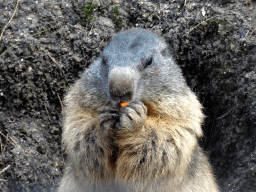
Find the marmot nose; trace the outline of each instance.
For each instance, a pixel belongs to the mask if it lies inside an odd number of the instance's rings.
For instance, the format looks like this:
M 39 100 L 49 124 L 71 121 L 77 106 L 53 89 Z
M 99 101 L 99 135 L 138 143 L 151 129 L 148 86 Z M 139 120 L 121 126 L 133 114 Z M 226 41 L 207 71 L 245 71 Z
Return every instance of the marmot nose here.
M 109 79 L 109 86 L 110 96 L 113 102 L 118 103 L 122 101 L 125 102 L 130 102 L 132 99 L 133 94 L 134 90 L 134 80 L 133 75 L 131 72 L 127 72 L 125 69 L 126 72 L 120 72 L 123 70 L 115 70 L 111 72 Z

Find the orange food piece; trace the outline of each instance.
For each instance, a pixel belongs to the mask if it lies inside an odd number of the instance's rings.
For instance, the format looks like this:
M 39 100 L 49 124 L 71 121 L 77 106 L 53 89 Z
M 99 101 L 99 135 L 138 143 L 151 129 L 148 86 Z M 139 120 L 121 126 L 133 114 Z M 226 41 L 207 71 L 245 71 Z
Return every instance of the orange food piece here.
M 129 105 L 130 102 L 121 102 L 120 105 L 120 107 L 124 107 L 128 105 Z

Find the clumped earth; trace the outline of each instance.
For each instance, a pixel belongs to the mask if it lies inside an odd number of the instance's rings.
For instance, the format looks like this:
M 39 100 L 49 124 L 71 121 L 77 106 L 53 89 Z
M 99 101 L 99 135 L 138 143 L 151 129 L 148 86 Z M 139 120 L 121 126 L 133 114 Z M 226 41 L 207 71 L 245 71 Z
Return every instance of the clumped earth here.
M 203 128 L 205 136 L 201 141 L 202 147 L 206 150 L 214 169 L 219 184 L 222 192 L 245 192 L 256 191 L 256 87 L 256 2 L 252 0 L 186 0 L 160 1 L 150 0 L 110 1 L 96 0 L 92 1 L 74 0 L 57 0 L 53 1 L 39 0 L 20 0 L 16 13 L 7 28 L 3 28 L 11 18 L 17 4 L 17 0 L 1 0 L 0 5 L 0 32 L 4 31 L 0 44 L 0 191 L 7 192 L 16 191 L 55 191 L 59 180 L 63 172 L 64 163 L 61 148 L 62 117 L 61 112 L 62 99 L 71 84 L 77 79 L 84 69 L 98 57 L 103 49 L 115 34 L 122 30 L 138 27 L 147 28 L 164 37 L 169 44 L 173 54 L 183 71 L 188 83 L 197 94 L 204 106 L 204 112 L 207 117 Z

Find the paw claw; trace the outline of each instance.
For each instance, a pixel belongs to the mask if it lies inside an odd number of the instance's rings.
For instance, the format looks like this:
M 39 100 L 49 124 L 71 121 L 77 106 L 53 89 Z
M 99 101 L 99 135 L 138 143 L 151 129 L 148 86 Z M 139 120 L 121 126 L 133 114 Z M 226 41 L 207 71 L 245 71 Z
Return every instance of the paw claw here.
M 107 130 L 115 129 L 115 125 L 119 120 L 119 111 L 115 108 L 110 106 L 107 106 L 103 107 L 98 110 L 99 114 L 98 119 L 99 117 L 99 126 L 102 130 L 106 131 Z
M 118 114 L 118 109 L 114 107 L 110 106 L 103 106 L 105 107 L 100 107 L 102 108 L 98 109 L 99 114 L 106 113 L 107 112 L 111 113 L 115 113 Z
M 146 119 L 147 108 L 145 106 L 142 102 L 138 102 L 136 101 L 137 102 L 132 102 L 127 106 L 123 108 L 120 109 L 120 128 L 125 129 L 129 129 L 133 130 L 142 127 L 143 124 Z

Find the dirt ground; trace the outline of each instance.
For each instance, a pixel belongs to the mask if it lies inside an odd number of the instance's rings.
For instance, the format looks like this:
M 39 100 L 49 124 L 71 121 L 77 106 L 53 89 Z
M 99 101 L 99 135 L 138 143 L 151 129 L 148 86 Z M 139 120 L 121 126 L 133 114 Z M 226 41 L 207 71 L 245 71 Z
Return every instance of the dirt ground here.
M 0 36 L 0 62 L 0 192 L 35 191 L 55 191 L 60 178 L 63 173 L 64 162 L 61 147 L 62 118 L 61 113 L 62 100 L 68 87 L 77 79 L 84 69 L 94 61 L 115 34 L 122 30 L 138 27 L 147 28 L 164 37 L 170 46 L 172 53 L 181 67 L 190 86 L 195 91 L 204 107 L 204 112 L 207 116 L 203 129 L 205 136 L 200 142 L 207 153 L 213 166 L 219 184 L 222 192 L 249 192 L 256 191 L 256 60 L 256 2 L 252 0 L 156 0 L 126 1 L 120 0 L 111 2 L 102 0 L 87 1 L 83 0 L 20 0 L 17 7 L 17 0 L 0 0 Z M 10 23 L 5 27 L 10 19 Z

